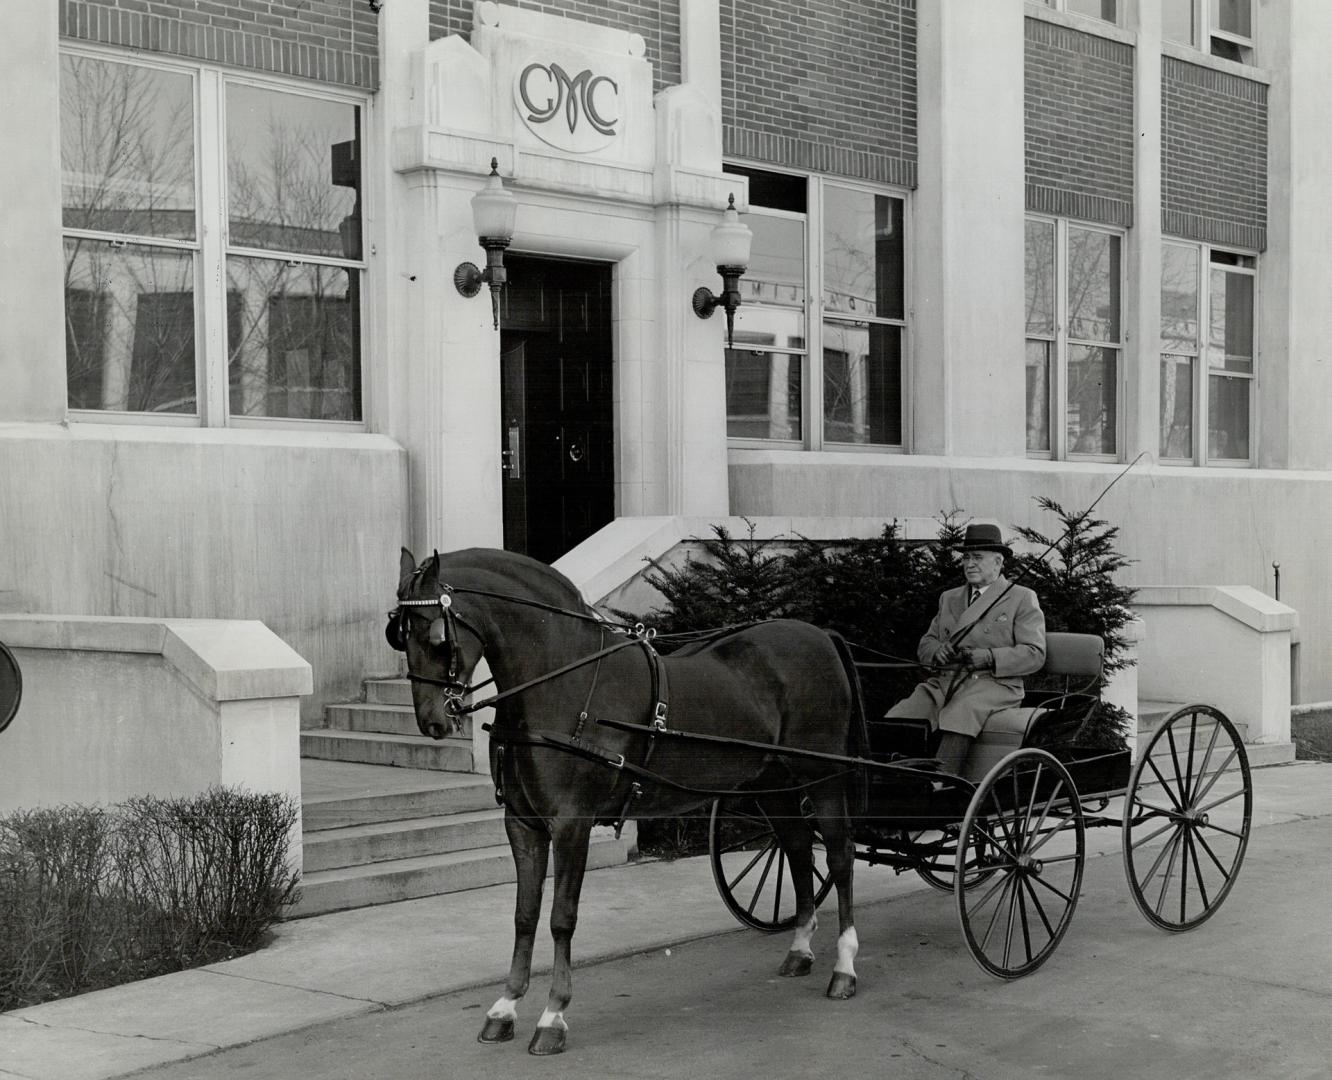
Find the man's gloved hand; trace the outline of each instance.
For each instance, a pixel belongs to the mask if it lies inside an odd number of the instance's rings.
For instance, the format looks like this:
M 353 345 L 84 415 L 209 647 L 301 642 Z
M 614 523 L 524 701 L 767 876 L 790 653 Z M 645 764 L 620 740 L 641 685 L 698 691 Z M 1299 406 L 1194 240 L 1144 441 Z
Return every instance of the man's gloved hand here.
M 989 649 L 975 648 L 959 649 L 959 659 L 966 668 L 974 670 L 986 670 L 993 667 L 993 655 Z
M 956 664 L 962 661 L 961 651 L 951 643 L 946 643 L 935 653 L 934 664 L 941 667 Z

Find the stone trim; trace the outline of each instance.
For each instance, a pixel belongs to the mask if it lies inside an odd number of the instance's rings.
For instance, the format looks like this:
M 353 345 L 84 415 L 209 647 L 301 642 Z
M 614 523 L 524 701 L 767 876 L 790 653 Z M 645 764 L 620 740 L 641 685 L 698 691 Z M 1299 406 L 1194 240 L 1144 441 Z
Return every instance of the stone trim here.
M 1064 190 L 1044 185 L 1028 183 L 1026 187 L 1026 209 L 1030 211 L 1129 228 L 1133 225 L 1134 211 L 1132 203 L 1112 198 Z

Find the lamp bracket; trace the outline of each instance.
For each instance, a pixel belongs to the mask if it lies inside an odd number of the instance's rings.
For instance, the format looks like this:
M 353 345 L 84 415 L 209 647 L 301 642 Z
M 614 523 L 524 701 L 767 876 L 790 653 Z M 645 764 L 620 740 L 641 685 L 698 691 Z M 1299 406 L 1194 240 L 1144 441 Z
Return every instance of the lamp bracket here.
M 707 319 L 711 317 L 715 309 L 720 304 L 720 299 L 708 287 L 698 287 L 692 295 L 691 305 L 695 314 L 702 319 Z
M 455 269 L 453 277 L 453 282 L 458 292 L 463 296 L 469 298 L 476 296 L 479 292 L 484 280 L 483 272 L 469 260 L 459 264 Z

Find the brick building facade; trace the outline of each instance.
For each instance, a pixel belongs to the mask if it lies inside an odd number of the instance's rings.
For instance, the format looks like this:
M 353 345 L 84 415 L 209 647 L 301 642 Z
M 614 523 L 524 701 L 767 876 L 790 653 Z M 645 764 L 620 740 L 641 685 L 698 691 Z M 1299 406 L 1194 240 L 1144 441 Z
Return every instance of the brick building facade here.
M 1321 127 L 1332 14 L 1291 0 L 1264 3 L 1248 37 L 1204 22 L 1190 41 L 1169 17 L 1178 5 L 1119 4 L 1112 20 L 1080 14 L 1063 0 L 386 0 L 19 0 L 5 80 L 34 107 L 9 112 L 7 144 L 22 148 L 0 193 L 26 261 L 5 268 L 0 517 L 31 523 L 0 552 L 0 602 L 11 610 L 263 619 L 316 666 L 315 710 L 394 661 L 376 640 L 398 547 L 524 546 L 553 558 L 615 519 L 726 515 L 925 516 L 948 510 L 1043 528 L 1034 495 L 1083 506 L 1131 460 L 1115 516 L 1138 583 L 1270 584 L 1270 563 L 1281 562 L 1284 597 L 1308 613 L 1305 641 L 1332 639 L 1332 590 L 1303 544 L 1310 527 L 1331 529 L 1332 436 L 1323 421 L 1326 251 L 1332 216 L 1310 182 L 1332 164 L 1332 138 Z M 519 205 L 498 329 L 485 285 L 474 298 L 454 287 L 455 267 L 484 261 L 470 212 L 492 162 Z M 724 317 L 697 318 L 694 289 L 721 289 L 708 244 L 731 194 L 755 241 L 728 349 Z M 535 455 L 543 431 L 559 444 L 554 478 L 512 493 L 514 454 Z M 114 114 L 142 125 L 134 157 L 117 159 L 80 118 Z M 1306 651 L 1301 697 L 1332 698 L 1332 660 Z M 555 348 L 577 330 L 577 362 Z M 560 412 L 578 385 L 578 415 Z

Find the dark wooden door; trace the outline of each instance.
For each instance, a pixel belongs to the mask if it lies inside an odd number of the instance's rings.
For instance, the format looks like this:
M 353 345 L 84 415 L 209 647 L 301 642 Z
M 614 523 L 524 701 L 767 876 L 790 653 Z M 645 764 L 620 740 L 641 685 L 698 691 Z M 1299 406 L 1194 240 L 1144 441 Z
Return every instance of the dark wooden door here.
M 610 315 L 611 268 L 601 264 L 512 256 L 506 260 L 509 282 L 504 292 L 501 336 L 502 378 L 501 440 L 504 453 L 503 495 L 505 547 L 551 563 L 614 518 L 613 360 Z

